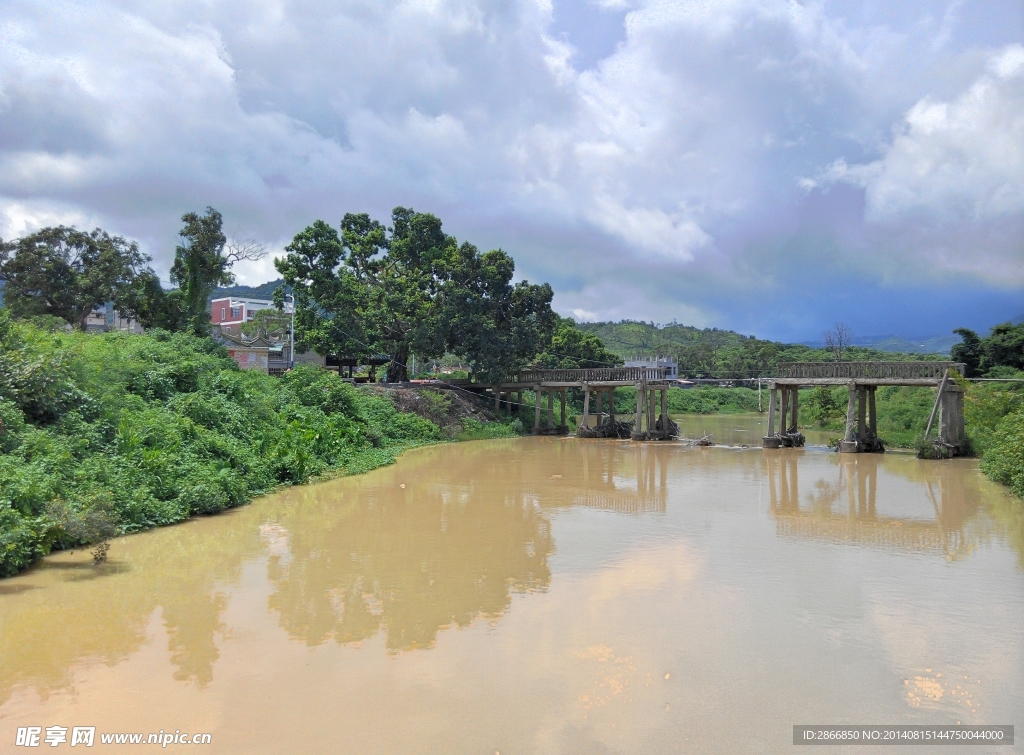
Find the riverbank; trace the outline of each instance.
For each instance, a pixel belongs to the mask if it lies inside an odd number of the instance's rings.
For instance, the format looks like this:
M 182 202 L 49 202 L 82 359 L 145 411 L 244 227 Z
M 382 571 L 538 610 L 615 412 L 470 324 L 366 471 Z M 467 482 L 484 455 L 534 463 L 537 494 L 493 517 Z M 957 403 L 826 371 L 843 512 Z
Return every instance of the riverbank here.
M 91 334 L 50 330 L 14 320 L 0 309 L 0 577 L 18 573 L 52 550 L 76 547 L 238 506 L 278 487 L 365 471 L 391 463 L 406 448 L 470 437 L 493 437 L 516 434 L 511 420 L 501 421 L 466 397 L 454 398 L 429 389 L 406 390 L 401 401 L 386 388 L 357 388 L 328 371 L 300 367 L 281 378 L 239 369 L 222 348 L 208 339 L 156 331 L 143 335 L 123 333 Z

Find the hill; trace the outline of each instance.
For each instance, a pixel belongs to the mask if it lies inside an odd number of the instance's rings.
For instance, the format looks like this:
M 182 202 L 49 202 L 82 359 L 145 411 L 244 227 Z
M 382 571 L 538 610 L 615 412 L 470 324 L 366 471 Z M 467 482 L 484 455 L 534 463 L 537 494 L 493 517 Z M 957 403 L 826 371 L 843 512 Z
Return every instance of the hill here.
M 581 330 L 597 335 L 611 351 L 626 360 L 639 355 L 659 355 L 675 357 L 680 365 L 680 372 L 692 376 L 710 376 L 726 378 L 752 377 L 770 372 L 776 363 L 787 361 L 828 361 L 834 358 L 830 351 L 805 344 L 789 344 L 760 339 L 731 331 L 714 328 L 701 329 L 674 323 L 665 325 L 626 320 L 618 322 L 581 323 L 577 325 Z M 904 361 L 926 359 L 948 359 L 948 353 L 927 353 L 890 350 L 854 345 L 846 353 L 846 358 L 863 361 Z
M 885 352 L 895 352 L 913 354 L 944 354 L 948 355 L 952 347 L 961 340 L 959 336 L 951 333 L 946 335 L 914 336 L 901 336 L 892 334 L 880 336 L 854 337 L 851 345 L 859 346 Z M 816 348 L 824 347 L 823 341 L 808 341 L 803 344 Z
M 284 280 L 280 278 L 255 286 L 238 285 L 227 287 L 220 287 L 216 289 L 210 297 L 209 301 L 216 299 L 228 297 L 243 297 L 269 300 L 273 297 L 273 292 L 279 287 L 284 286 Z M 291 290 L 286 285 L 285 287 L 286 292 Z

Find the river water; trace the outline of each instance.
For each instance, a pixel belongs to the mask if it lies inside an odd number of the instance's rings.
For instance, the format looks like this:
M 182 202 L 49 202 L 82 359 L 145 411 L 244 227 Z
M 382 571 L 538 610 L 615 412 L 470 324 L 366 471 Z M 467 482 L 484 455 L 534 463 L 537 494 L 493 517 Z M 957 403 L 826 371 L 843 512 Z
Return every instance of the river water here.
M 982 478 L 973 461 L 923 462 L 904 454 L 841 456 L 819 448 L 789 450 L 527 437 L 430 447 L 407 453 L 397 464 L 365 475 L 283 491 L 231 512 L 113 541 L 107 564 L 95 567 L 86 551 L 56 554 L 25 575 L 0 582 L 0 752 L 12 751 L 17 727 L 94 726 L 100 732 L 208 732 L 213 744 L 200 748 L 170 745 L 166 750 L 226 753 L 790 753 L 793 724 L 1009 724 L 1024 725 L 1024 574 L 1020 532 L 995 512 L 1009 510 L 1007 493 Z M 759 417 L 685 418 L 683 435 L 715 432 L 720 442 L 755 443 Z M 970 751 L 1023 752 L 1021 745 Z

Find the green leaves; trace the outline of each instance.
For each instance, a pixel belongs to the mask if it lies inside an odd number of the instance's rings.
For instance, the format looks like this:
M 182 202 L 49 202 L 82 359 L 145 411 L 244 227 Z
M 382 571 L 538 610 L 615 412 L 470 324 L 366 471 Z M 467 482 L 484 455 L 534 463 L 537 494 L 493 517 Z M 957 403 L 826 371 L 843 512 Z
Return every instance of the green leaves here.
M 440 429 L 428 420 L 398 412 L 389 401 L 360 392 L 333 373 L 303 366 L 278 379 L 256 371 L 241 372 L 213 341 L 182 333 L 127 334 L 50 333 L 25 323 L 13 323 L 0 308 L 0 575 L 16 573 L 55 546 L 68 548 L 117 531 L 130 532 L 236 506 L 282 483 L 302 482 L 314 476 L 389 461 L 402 446 L 442 439 Z
M 537 357 L 536 364 L 555 369 L 587 369 L 617 366 L 622 364 L 622 359 L 607 349 L 598 335 L 578 329 L 574 320 L 560 317 L 549 346 Z
M 5 245 L 0 254 L 0 279 L 5 280 L 4 297 L 6 306 L 15 317 L 55 316 L 83 330 L 90 311 L 110 301 L 126 305 L 141 276 L 153 275 L 147 266 L 150 258 L 139 250 L 137 243 L 118 236 L 112 236 L 99 229 L 90 232 L 80 231 L 72 227 L 59 226 L 46 228 Z
M 274 263 L 297 296 L 296 324 L 300 345 L 313 347 L 322 353 L 363 354 L 382 352 L 393 356 L 387 373 L 389 381 L 407 380 L 406 364 L 412 352 L 427 359 L 449 352 L 464 358 L 483 379 L 494 379 L 527 363 L 548 340 L 556 318 L 549 307 L 553 295 L 549 285 L 511 284 L 515 264 L 507 253 L 497 249 L 482 254 L 473 246 L 445 234 L 438 217 L 399 206 L 393 211 L 391 229 L 363 214 L 347 214 L 342 221 L 340 235 L 321 220 L 300 232 L 286 249 L 288 255 Z
M 175 259 L 170 271 L 170 280 L 178 286 L 179 295 L 164 303 L 164 308 L 173 310 L 175 304 L 181 313 L 182 325 L 198 335 L 205 335 L 209 330 L 209 314 L 207 310 L 207 299 L 217 286 L 230 285 L 235 281 L 230 269 L 231 261 L 223 252 L 227 240 L 222 231 L 222 215 L 212 207 L 208 207 L 203 215 L 191 212 L 181 216 L 184 226 L 180 233 L 182 241 L 176 248 Z

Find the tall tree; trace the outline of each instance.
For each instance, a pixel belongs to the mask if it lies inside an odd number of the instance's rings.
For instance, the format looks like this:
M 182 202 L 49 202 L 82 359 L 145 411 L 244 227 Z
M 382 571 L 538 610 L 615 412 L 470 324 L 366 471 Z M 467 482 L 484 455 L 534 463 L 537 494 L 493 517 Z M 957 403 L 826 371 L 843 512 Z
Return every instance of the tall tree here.
M 1008 322 L 996 326 L 991 329 L 989 336 L 982 340 L 981 345 L 983 353 L 982 368 L 988 370 L 999 366 L 1012 368 L 1018 370 L 1024 370 L 1024 324 L 1015 325 Z
M 536 363 L 541 366 L 556 369 L 588 369 L 618 366 L 624 361 L 617 355 L 606 348 L 604 343 L 596 334 L 580 330 L 572 318 L 563 318 L 556 315 L 556 325 L 550 342 L 536 358 Z
M 961 336 L 962 342 L 953 346 L 951 350 L 951 356 L 954 361 L 965 363 L 966 377 L 976 377 L 979 373 L 980 365 L 983 354 L 981 339 L 977 333 L 967 328 L 958 328 L 952 332 Z
M 475 247 L 445 234 L 438 217 L 399 206 L 393 211 L 390 229 L 365 214 L 346 214 L 341 224 L 341 235 L 321 220 L 302 230 L 286 248 L 287 256 L 274 262 L 287 284 L 293 287 L 296 301 L 296 326 L 300 346 L 310 346 L 324 352 L 365 353 L 376 350 L 392 356 L 387 373 L 389 381 L 405 381 L 410 353 L 431 359 L 449 351 L 464 358 L 479 375 L 491 378 L 519 366 L 538 351 L 550 334 L 554 316 L 550 309 L 551 288 L 522 282 L 511 285 L 515 265 L 506 253 L 496 250 L 482 254 Z
M 72 227 L 59 226 L 47 228 L 0 246 L 0 279 L 5 280 L 4 301 L 13 316 L 20 317 L 50 315 L 58 317 L 83 330 L 88 316 L 95 309 L 111 301 L 120 309 L 130 309 L 132 295 L 141 278 L 152 274 L 147 265 L 151 259 L 139 250 L 137 243 L 98 229 L 91 232 L 80 231 Z
M 238 261 L 262 259 L 266 253 L 262 245 L 252 241 L 229 244 L 222 230 L 223 220 L 221 213 L 210 206 L 203 215 L 191 211 L 182 216 L 184 226 L 180 232 L 181 243 L 176 247 L 175 259 L 170 272 L 171 282 L 177 285 L 177 292 L 169 295 L 169 299 L 153 309 L 163 309 L 165 319 L 179 321 L 183 327 L 199 335 L 207 335 L 210 326 L 208 304 L 209 297 L 218 286 L 232 285 L 236 280 L 230 268 Z

